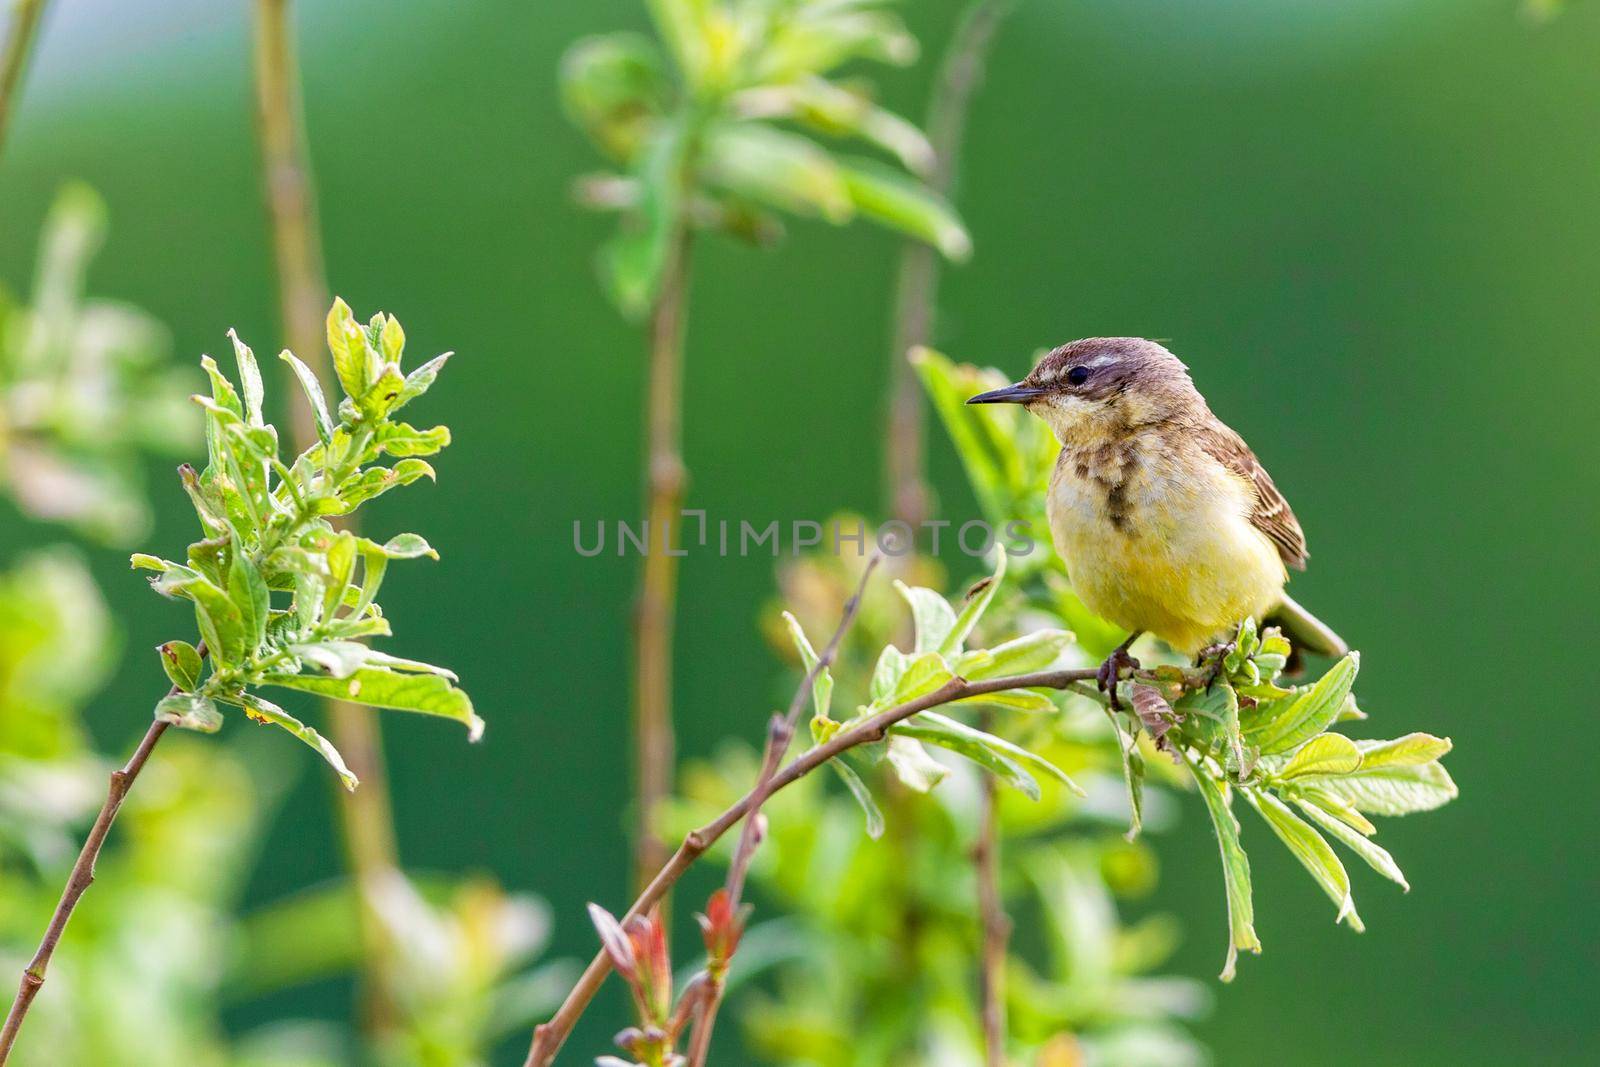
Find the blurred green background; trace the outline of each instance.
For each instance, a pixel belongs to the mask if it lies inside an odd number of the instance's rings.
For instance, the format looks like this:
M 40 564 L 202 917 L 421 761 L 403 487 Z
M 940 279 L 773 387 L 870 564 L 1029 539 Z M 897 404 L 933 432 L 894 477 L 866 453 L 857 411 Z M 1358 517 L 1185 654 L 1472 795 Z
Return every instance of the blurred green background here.
M 1127 0 L 1117 3 L 1027 1 L 1004 28 L 973 118 L 958 201 L 977 242 L 972 263 L 947 273 L 939 344 L 956 357 L 1022 372 L 1034 348 L 1089 334 L 1169 338 L 1218 412 L 1254 444 L 1308 528 L 1314 560 L 1293 591 L 1363 649 L 1362 702 L 1379 726 L 1450 734 L 1462 799 L 1441 812 L 1384 828 L 1416 889 L 1408 898 L 1358 873 L 1369 933 L 1352 937 L 1281 849 L 1257 850 L 1258 925 L 1266 955 L 1247 959 L 1199 1035 L 1229 1064 L 1326 1063 L 1551 1063 L 1582 1059 L 1596 1041 L 1595 851 L 1583 830 L 1596 811 L 1583 742 L 1596 707 L 1584 662 L 1597 648 L 1600 363 L 1600 12 L 1585 4 L 1541 27 L 1506 0 Z M 585 33 L 646 24 L 637 1 L 300 4 L 308 117 L 332 287 L 364 315 L 381 307 L 402 317 L 416 350 L 460 353 L 425 413 L 457 431 L 438 483 L 399 504 L 445 555 L 385 587 L 409 654 L 457 667 L 490 726 L 484 743 L 468 748 L 449 724 L 391 720 L 387 738 L 405 861 L 417 869 L 484 870 L 552 902 L 558 955 L 592 950 L 583 901 L 623 902 L 627 615 L 637 560 L 575 555 L 571 523 L 638 512 L 642 341 L 603 300 L 590 257 L 611 224 L 570 207 L 567 184 L 597 161 L 558 109 L 554 70 L 563 48 Z M 63 179 L 85 178 L 109 199 L 113 232 L 90 289 L 135 302 L 171 325 L 179 359 L 224 349 L 229 325 L 261 351 L 281 344 L 252 133 L 247 5 L 70 0 L 53 5 L 0 172 L 0 279 L 25 288 L 45 207 Z M 895 239 L 876 231 L 799 224 L 776 252 L 706 241 L 695 282 L 685 394 L 690 504 L 733 519 L 822 519 L 840 507 L 879 511 L 879 442 Z M 779 682 L 754 623 L 774 587 L 771 559 L 685 560 L 677 692 L 684 756 L 704 755 L 725 735 L 757 737 Z M 188 627 L 183 608 L 154 600 L 116 552 L 93 557 L 131 650 L 92 718 L 104 748 L 117 752 L 143 729 L 161 678 L 148 648 Z M 1210 979 L 1226 937 L 1214 842 L 1196 803 L 1159 842 L 1164 878 L 1154 905 L 1180 914 L 1188 936 L 1176 970 Z M 323 768 L 301 759 L 301 777 L 250 893 L 262 902 L 338 872 Z M 252 1007 L 236 1021 L 347 1012 L 347 990 L 319 987 Z M 153 551 L 173 551 L 191 536 L 177 479 L 160 477 Z M 972 509 L 949 447 L 935 437 L 933 463 L 947 516 Z M 930 65 L 881 77 L 888 104 L 920 116 Z M 938 53 L 958 5 L 940 0 L 907 9 L 927 52 Z M 599 1051 L 621 1019 L 619 998 L 585 1020 L 572 1049 Z M 5 514 L 0 532 L 11 544 L 54 539 Z M 368 520 L 387 533 L 388 500 Z

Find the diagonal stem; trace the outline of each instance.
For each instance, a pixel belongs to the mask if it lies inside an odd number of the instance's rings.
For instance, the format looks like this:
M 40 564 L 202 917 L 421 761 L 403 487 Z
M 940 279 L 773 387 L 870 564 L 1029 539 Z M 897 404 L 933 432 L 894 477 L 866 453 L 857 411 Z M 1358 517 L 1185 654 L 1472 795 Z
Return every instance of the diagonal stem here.
M 1096 669 L 1066 669 L 971 681 L 957 676 L 926 695 L 851 723 L 825 742 L 801 754 L 778 770 L 762 793 L 762 799 L 784 789 L 850 748 L 886 739 L 891 726 L 924 711 L 969 697 L 1016 688 L 1064 689 L 1097 678 Z M 758 802 L 756 787 L 710 822 L 690 832 L 622 917 L 622 923 L 647 912 L 705 852 L 751 811 Z M 536 1028 L 525 1067 L 543 1067 L 550 1064 L 611 969 L 609 957 L 603 950 L 594 957 L 551 1020 Z
M 255 0 L 255 85 L 258 133 L 265 194 L 277 271 L 281 317 L 286 343 L 324 381 L 331 377 L 322 320 L 330 301 L 324 271 L 314 186 L 306 156 L 299 73 L 290 16 L 291 0 Z M 356 792 L 336 791 L 346 863 L 358 887 L 367 1023 L 378 1030 L 391 1025 L 398 1013 L 388 975 L 395 948 L 384 920 L 371 902 L 398 869 L 394 821 L 375 710 L 331 699 L 328 703 L 334 743 L 362 784 Z M 297 404 L 292 410 L 291 435 L 298 453 L 318 443 L 309 406 Z
M 760 808 L 775 789 L 774 778 L 792 740 L 803 709 L 809 700 L 814 682 L 833 662 L 843 637 L 854 621 L 868 582 L 882 558 L 881 550 L 875 550 L 868 560 L 853 594 L 843 607 L 840 621 L 828 643 L 801 681 L 784 716 L 774 716 L 770 724 L 764 757 L 725 883 L 730 911 L 737 913 L 749 868 L 761 838 Z M 694 1027 L 689 1058 L 690 1067 L 705 1067 L 716 1018 L 725 989 L 721 980 L 714 980 Z
M 0 49 L 0 148 L 3 148 L 9 120 L 46 5 L 46 0 L 14 0 L 12 15 L 3 45 Z
M 8 1060 L 25 1017 L 45 980 L 48 966 L 79 900 L 95 879 L 95 865 L 111 827 L 128 793 L 169 724 L 159 720 L 153 722 L 125 765 L 111 774 L 107 797 L 83 845 L 35 955 L 24 970 L 18 994 L 0 1030 L 0 1067 Z M 208 652 L 202 641 L 196 648 L 202 659 Z M 176 696 L 181 690 L 175 685 L 168 690 L 168 696 Z

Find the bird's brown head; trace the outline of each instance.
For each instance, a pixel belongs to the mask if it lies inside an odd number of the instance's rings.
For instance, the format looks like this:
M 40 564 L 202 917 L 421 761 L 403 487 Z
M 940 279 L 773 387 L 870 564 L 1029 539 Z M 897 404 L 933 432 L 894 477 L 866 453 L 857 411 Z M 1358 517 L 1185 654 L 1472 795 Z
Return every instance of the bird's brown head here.
M 1019 403 L 1045 420 L 1063 443 L 1082 436 L 1102 434 L 1121 426 L 1136 426 L 1175 417 L 1190 410 L 1206 410 L 1182 362 L 1162 345 L 1142 338 L 1116 337 L 1079 339 L 1051 350 L 1024 379 L 1014 384 L 969 398 L 968 404 Z

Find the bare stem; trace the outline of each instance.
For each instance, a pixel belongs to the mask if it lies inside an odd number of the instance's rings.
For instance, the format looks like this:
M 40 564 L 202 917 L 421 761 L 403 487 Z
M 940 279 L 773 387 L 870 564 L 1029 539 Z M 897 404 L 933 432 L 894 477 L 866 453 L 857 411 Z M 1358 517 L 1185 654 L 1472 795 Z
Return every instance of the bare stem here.
M 635 885 L 642 885 L 649 872 L 658 869 L 666 859 L 666 846 L 654 824 L 659 807 L 671 794 L 676 745 L 672 718 L 672 664 L 678 570 L 672 528 L 679 523 L 687 475 L 681 454 L 681 385 L 689 267 L 689 229 L 681 219 L 670 243 L 659 294 L 651 316 L 647 406 L 646 504 L 648 549 L 645 554 L 635 618 L 634 764 L 637 805 L 633 865 Z
M 13 13 L 3 45 L 0 49 L 0 149 L 4 145 L 9 119 L 46 4 L 47 0 L 13 0 Z
M 930 493 L 926 481 L 924 450 L 924 413 L 922 393 L 906 357 L 911 348 L 931 341 L 940 267 L 935 250 L 925 242 L 909 241 L 903 245 L 899 270 L 890 356 L 890 407 L 886 425 L 885 458 L 889 503 L 894 517 L 915 527 L 928 517 Z M 950 42 L 934 86 L 928 113 L 927 131 L 936 162 L 926 182 L 932 190 L 948 198 L 953 190 L 971 97 L 982 80 L 985 61 L 998 25 L 1016 0 L 975 0 L 967 6 Z
M 291 22 L 291 0 L 255 0 L 255 84 L 258 132 L 266 200 L 277 271 L 281 318 L 287 345 L 324 380 L 330 379 L 332 367 L 324 345 L 323 318 L 329 304 L 314 189 L 306 154 L 299 74 Z M 392 808 L 382 754 L 381 733 L 374 710 L 332 699 L 328 702 L 333 740 L 362 784 L 356 792 L 336 791 L 346 864 L 360 891 L 367 1023 L 379 1030 L 392 1023 L 397 1011 L 387 977 L 394 948 L 383 921 L 370 902 L 398 867 Z M 297 452 L 312 447 L 317 440 L 309 406 L 297 405 L 292 410 L 291 433 Z
M 884 740 L 891 726 L 924 711 L 969 697 L 1016 688 L 1066 689 L 1075 683 L 1094 681 L 1096 669 L 1072 669 L 1039 672 L 973 681 L 957 677 L 921 697 L 851 723 L 828 740 L 799 755 L 776 772 L 764 789 L 753 788 L 734 804 L 705 825 L 690 832 L 625 914 L 622 922 L 647 912 L 678 880 L 685 871 L 762 800 L 796 782 L 831 759 L 856 746 Z M 551 1062 L 611 969 L 609 958 L 603 950 L 594 957 L 554 1016 L 536 1029 L 524 1067 L 543 1067 Z
M 828 643 L 801 681 L 784 716 L 774 715 L 770 723 L 763 762 L 754 787 L 725 883 L 729 907 L 736 912 L 740 904 L 749 868 L 761 839 L 760 808 L 775 789 L 775 776 L 792 740 L 803 710 L 810 699 L 814 682 L 820 674 L 831 666 L 842 640 L 855 618 L 868 582 L 883 556 L 876 549 L 868 560 L 854 592 L 842 609 L 841 619 Z M 704 1067 L 716 1018 L 725 987 L 717 980 L 711 987 L 694 1027 L 689 1058 L 690 1067 Z
M 979 835 L 973 852 L 982 934 L 981 963 L 979 974 L 980 1013 L 984 1042 L 986 1067 L 1006 1067 L 1005 964 L 1011 924 L 1004 907 L 1000 884 L 1000 831 L 998 805 L 998 783 L 992 775 L 984 775 L 979 816 Z
M 111 774 L 107 797 L 84 843 L 35 955 L 23 972 L 18 994 L 0 1031 L 0 1067 L 8 1060 L 25 1017 L 45 980 L 47 968 L 79 900 L 95 879 L 95 865 L 110 829 L 128 793 L 169 724 L 159 720 L 153 722 L 125 765 Z M 196 648 L 201 658 L 207 655 L 207 646 L 202 641 Z M 167 696 L 177 695 L 180 690 L 173 685 Z

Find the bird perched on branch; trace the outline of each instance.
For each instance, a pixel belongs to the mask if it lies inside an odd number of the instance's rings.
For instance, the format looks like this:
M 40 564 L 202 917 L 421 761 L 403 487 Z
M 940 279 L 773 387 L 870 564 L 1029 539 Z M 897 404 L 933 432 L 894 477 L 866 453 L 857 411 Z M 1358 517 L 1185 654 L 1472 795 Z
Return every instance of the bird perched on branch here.
M 1065 562 L 1075 591 L 1092 611 L 1132 632 L 1101 667 L 1100 684 L 1114 702 L 1121 669 L 1139 666 L 1127 649 L 1142 632 L 1152 633 L 1182 653 L 1193 655 L 1231 634 L 1244 617 L 1271 617 L 1301 649 L 1340 656 L 1348 650 L 1337 634 L 1284 593 L 1288 568 L 1303 569 L 1308 555 L 1304 535 L 1290 507 L 1244 440 L 1215 416 L 1191 380 L 1185 365 L 1162 345 L 1141 338 L 1087 338 L 1054 349 L 1020 382 L 970 398 L 968 404 L 1019 403 L 1045 421 L 1062 446 L 1049 486 L 1047 509 L 1054 545 Z

